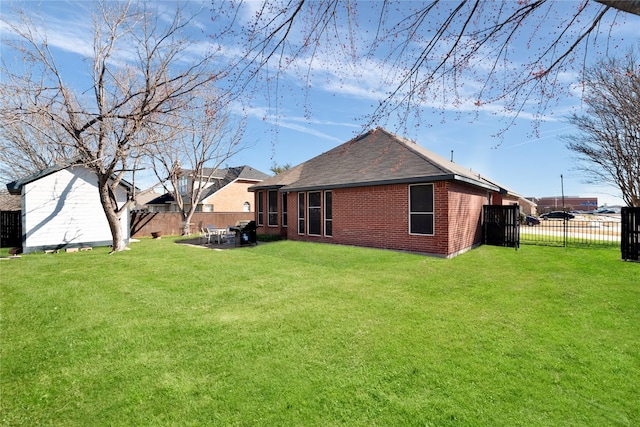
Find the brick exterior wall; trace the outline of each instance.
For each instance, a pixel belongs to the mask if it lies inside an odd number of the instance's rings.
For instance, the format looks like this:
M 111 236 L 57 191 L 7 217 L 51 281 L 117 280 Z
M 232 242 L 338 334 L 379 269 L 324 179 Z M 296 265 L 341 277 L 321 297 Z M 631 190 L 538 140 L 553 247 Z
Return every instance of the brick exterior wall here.
M 201 203 L 213 205 L 214 212 L 243 212 L 245 202 L 250 202 L 250 212 L 254 212 L 253 194 L 247 190 L 250 186 L 255 185 L 255 182 L 240 181 L 236 181 L 222 188 Z
M 454 182 L 447 182 L 448 206 L 448 234 L 449 234 L 447 254 L 457 254 L 481 243 L 482 237 L 482 218 L 483 206 L 488 203 L 487 191 L 476 187 L 469 186 Z
M 434 183 L 434 236 L 409 234 L 409 184 L 401 184 L 339 189 L 332 190 L 333 210 L 333 236 L 324 236 L 324 221 L 322 225 L 322 236 L 298 235 L 298 217 L 297 192 L 289 193 L 287 197 L 288 211 L 288 227 L 266 227 L 267 212 L 265 212 L 265 225 L 258 227 L 257 234 L 280 234 L 292 240 L 340 244 L 406 251 L 444 256 L 452 256 L 467 250 L 481 242 L 482 230 L 481 224 L 482 206 L 487 203 L 487 191 L 458 183 L 441 181 Z M 281 196 L 278 200 L 279 222 L 281 218 Z M 257 199 L 253 202 L 257 207 Z M 266 191 L 261 193 L 266 197 Z M 266 198 L 264 205 L 266 211 Z

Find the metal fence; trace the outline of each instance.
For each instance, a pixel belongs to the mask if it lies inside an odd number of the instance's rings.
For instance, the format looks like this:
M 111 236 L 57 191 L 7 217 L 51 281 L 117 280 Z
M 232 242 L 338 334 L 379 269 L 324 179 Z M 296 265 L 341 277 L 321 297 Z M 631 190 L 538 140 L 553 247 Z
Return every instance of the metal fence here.
M 519 205 L 483 205 L 484 212 L 483 219 L 483 240 L 485 244 L 501 246 L 515 247 L 517 249 L 519 246 L 519 220 L 520 216 Z
M 578 215 L 572 220 L 541 220 L 540 224 L 531 226 L 523 225 L 520 229 L 520 244 L 559 246 L 568 247 L 568 246 L 579 247 L 602 246 L 619 247 L 621 240 L 621 228 L 620 215 L 606 215 L 608 216 L 592 215 Z
M 622 259 L 630 261 L 640 261 L 640 207 L 624 207 L 621 212 L 622 234 L 621 249 L 622 255 Z

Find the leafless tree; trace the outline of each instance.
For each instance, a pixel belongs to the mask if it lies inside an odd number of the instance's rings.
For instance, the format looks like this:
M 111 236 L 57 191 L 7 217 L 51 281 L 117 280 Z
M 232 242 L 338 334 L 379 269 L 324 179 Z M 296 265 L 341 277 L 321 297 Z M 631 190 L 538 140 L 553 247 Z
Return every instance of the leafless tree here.
M 584 74 L 583 82 L 585 94 L 584 101 L 587 108 L 586 113 L 581 115 L 575 114 L 570 117 L 570 122 L 581 132 L 575 135 L 566 136 L 568 148 L 577 154 L 581 170 L 586 172 L 591 182 L 610 184 L 620 189 L 623 199 L 628 206 L 640 207 L 640 63 L 636 52 L 633 51 L 623 59 L 613 58 L 601 61 L 596 66 L 587 68 Z
M 173 115 L 171 121 L 165 121 L 157 133 L 158 143 L 149 146 L 153 169 L 164 188 L 173 198 L 182 214 L 183 228 L 182 232 L 186 235 L 190 234 L 191 220 L 205 191 L 213 182 L 214 176 L 224 162 L 244 148 L 242 141 L 244 129 L 244 121 L 238 120 L 229 107 L 229 103 L 213 87 L 203 86 L 187 109 Z
M 114 252 L 127 248 L 120 224 L 127 207 L 133 203 L 134 193 L 124 205 L 116 200 L 116 189 L 125 177 L 133 181 L 146 145 L 156 141 L 146 139 L 147 130 L 165 117 L 183 109 L 192 101 L 194 91 L 215 79 L 211 65 L 212 53 L 195 54 L 189 49 L 193 44 L 189 39 L 190 25 L 195 16 L 180 7 L 168 17 L 153 9 L 158 4 L 146 2 L 105 2 L 94 2 L 92 48 L 86 59 L 90 89 L 83 92 L 77 91 L 58 64 L 42 26 L 30 19 L 23 9 L 16 12 L 21 15 L 18 23 L 4 22 L 9 34 L 3 34 L 3 41 L 19 53 L 19 61 L 12 64 L 3 63 L 2 96 L 14 96 L 22 101 L 12 112 L 12 116 L 35 130 L 38 123 L 51 122 L 54 129 L 65 132 L 57 141 L 67 145 L 64 149 L 77 155 L 85 165 L 96 173 L 100 198 L 112 233 Z
M 76 155 L 74 149 L 63 143 L 65 136 L 64 130 L 57 127 L 51 122 L 46 120 L 42 117 L 33 119 L 28 122 L 22 121 L 20 114 L 14 114 L 21 102 L 10 96 L 6 96 L 0 92 L 0 145 L 0 182 L 10 182 L 19 177 L 27 176 L 55 165 L 69 163 Z
M 362 4 L 347 0 L 266 0 L 256 3 L 230 0 L 226 2 L 212 1 L 214 25 L 212 31 L 216 39 L 239 39 L 244 49 L 239 61 L 233 65 L 234 87 L 268 94 L 270 102 L 278 103 L 281 77 L 285 74 L 298 73 L 301 87 L 309 87 L 313 76 L 322 67 L 330 64 L 332 84 L 349 84 L 344 75 L 360 74 L 365 80 L 370 74 L 382 80 L 382 88 L 375 89 L 379 100 L 363 118 L 364 127 L 394 117 L 402 124 L 428 106 L 430 110 L 453 104 L 463 111 L 478 111 L 484 107 L 505 117 L 507 127 L 535 100 L 533 116 L 540 118 L 554 99 L 563 99 L 570 91 L 569 85 L 559 85 L 565 71 L 579 71 L 589 48 L 601 54 L 610 48 L 607 41 L 612 24 L 604 25 L 604 16 L 610 16 L 614 22 L 626 19 L 639 21 L 640 2 L 614 0 L 587 0 L 568 3 L 549 0 L 399 1 L 387 0 Z M 239 12 L 243 6 L 253 10 L 252 18 L 239 30 L 235 30 L 243 21 Z M 528 52 L 529 61 L 521 62 L 522 52 Z

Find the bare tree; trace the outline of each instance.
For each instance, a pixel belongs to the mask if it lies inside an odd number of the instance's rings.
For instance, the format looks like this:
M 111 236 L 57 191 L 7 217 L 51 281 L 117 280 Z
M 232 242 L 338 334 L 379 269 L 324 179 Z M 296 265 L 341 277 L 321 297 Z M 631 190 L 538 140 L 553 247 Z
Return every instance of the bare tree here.
M 74 149 L 63 142 L 65 138 L 65 131 L 57 127 L 51 121 L 47 121 L 43 117 L 35 118 L 28 122 L 21 120 L 21 116 L 14 113 L 19 102 L 13 96 L 5 96 L 0 91 L 0 143 L 0 180 L 4 182 L 12 181 L 19 177 L 30 175 L 55 165 L 68 163 L 74 158 L 76 154 Z M 0 90 L 5 88 L 0 86 Z
M 281 76 L 298 72 L 301 86 L 310 87 L 313 74 L 324 66 L 332 68 L 332 84 L 348 84 L 344 75 L 360 74 L 366 79 L 370 74 L 382 79 L 382 87 L 376 95 L 379 99 L 362 121 L 365 128 L 395 116 L 402 124 L 425 108 L 431 109 L 453 104 L 463 111 L 475 111 L 493 105 L 490 111 L 502 113 L 509 126 L 529 106 L 531 98 L 537 101 L 532 114 L 540 118 L 554 99 L 563 99 L 571 88 L 558 82 L 563 72 L 579 70 L 589 49 L 601 46 L 600 54 L 609 48 L 607 41 L 612 24 L 603 25 L 605 16 L 611 16 L 614 20 L 635 19 L 640 13 L 640 3 L 616 0 L 587 0 L 568 3 L 548 0 L 503 1 L 394 1 L 366 2 L 365 7 L 349 0 L 264 0 L 256 4 L 231 0 L 227 2 L 213 1 L 213 17 L 219 31 L 213 30 L 215 38 L 239 38 L 245 49 L 235 66 L 235 88 L 259 90 L 278 102 Z M 239 11 L 243 5 L 253 9 L 252 18 L 238 31 L 234 31 L 241 19 Z M 528 61 L 521 61 L 523 51 L 530 53 Z M 544 25 L 554 24 L 553 32 Z
M 19 23 L 4 22 L 12 37 L 4 41 L 19 53 L 21 62 L 3 65 L 2 95 L 22 100 L 12 111 L 12 117 L 36 129 L 41 122 L 51 122 L 53 128 L 64 132 L 56 142 L 62 143 L 96 174 L 100 199 L 112 233 L 114 252 L 127 249 L 121 226 L 121 217 L 133 202 L 134 194 L 130 194 L 127 203 L 118 203 L 115 191 L 125 177 L 132 180 L 135 188 L 135 175 L 146 145 L 157 142 L 145 138 L 150 127 L 189 105 L 192 100 L 194 91 L 216 78 L 211 69 L 212 54 L 191 55 L 189 48 L 192 44 L 188 38 L 189 26 L 195 16 L 180 8 L 168 17 L 152 9 L 155 4 L 146 2 L 106 2 L 94 3 L 92 50 L 87 56 L 89 91 L 77 92 L 68 82 L 74 80 L 65 76 L 48 44 L 46 33 L 22 11 L 17 11 L 21 18 Z
M 244 148 L 242 142 L 244 122 L 236 120 L 225 99 L 212 87 L 203 86 L 198 92 L 199 96 L 195 97 L 188 109 L 172 116 L 172 120 L 164 122 L 158 134 L 159 142 L 149 146 L 154 171 L 157 177 L 163 184 L 164 189 L 173 197 L 182 215 L 183 228 L 182 232 L 186 235 L 190 234 L 191 220 L 206 189 L 211 185 L 216 173 L 224 162 Z
M 581 170 L 585 171 L 590 182 L 603 183 L 615 186 L 621 190 L 623 199 L 628 206 L 640 207 L 640 65 L 636 52 L 632 52 L 623 59 L 613 58 L 601 61 L 596 66 L 587 68 L 584 74 L 583 82 L 585 94 L 584 99 L 587 110 L 585 114 L 579 115 L 575 114 L 570 117 L 570 122 L 579 130 L 581 134 L 566 136 L 567 147 L 577 154 Z

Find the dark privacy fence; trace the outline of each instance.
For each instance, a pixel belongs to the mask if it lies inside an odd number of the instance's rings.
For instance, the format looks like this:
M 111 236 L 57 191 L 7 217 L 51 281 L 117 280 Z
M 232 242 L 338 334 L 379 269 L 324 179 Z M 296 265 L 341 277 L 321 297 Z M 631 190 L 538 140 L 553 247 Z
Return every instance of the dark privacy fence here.
M 622 259 L 630 261 L 640 261 L 640 207 L 624 207 L 621 211 L 621 245 Z
M 22 226 L 21 219 L 21 211 L 0 211 L 0 247 L 20 247 L 21 245 Z
M 504 246 L 518 248 L 520 240 L 519 233 L 519 228 L 520 214 L 518 205 L 483 205 L 484 214 L 483 217 L 483 243 L 489 245 Z

